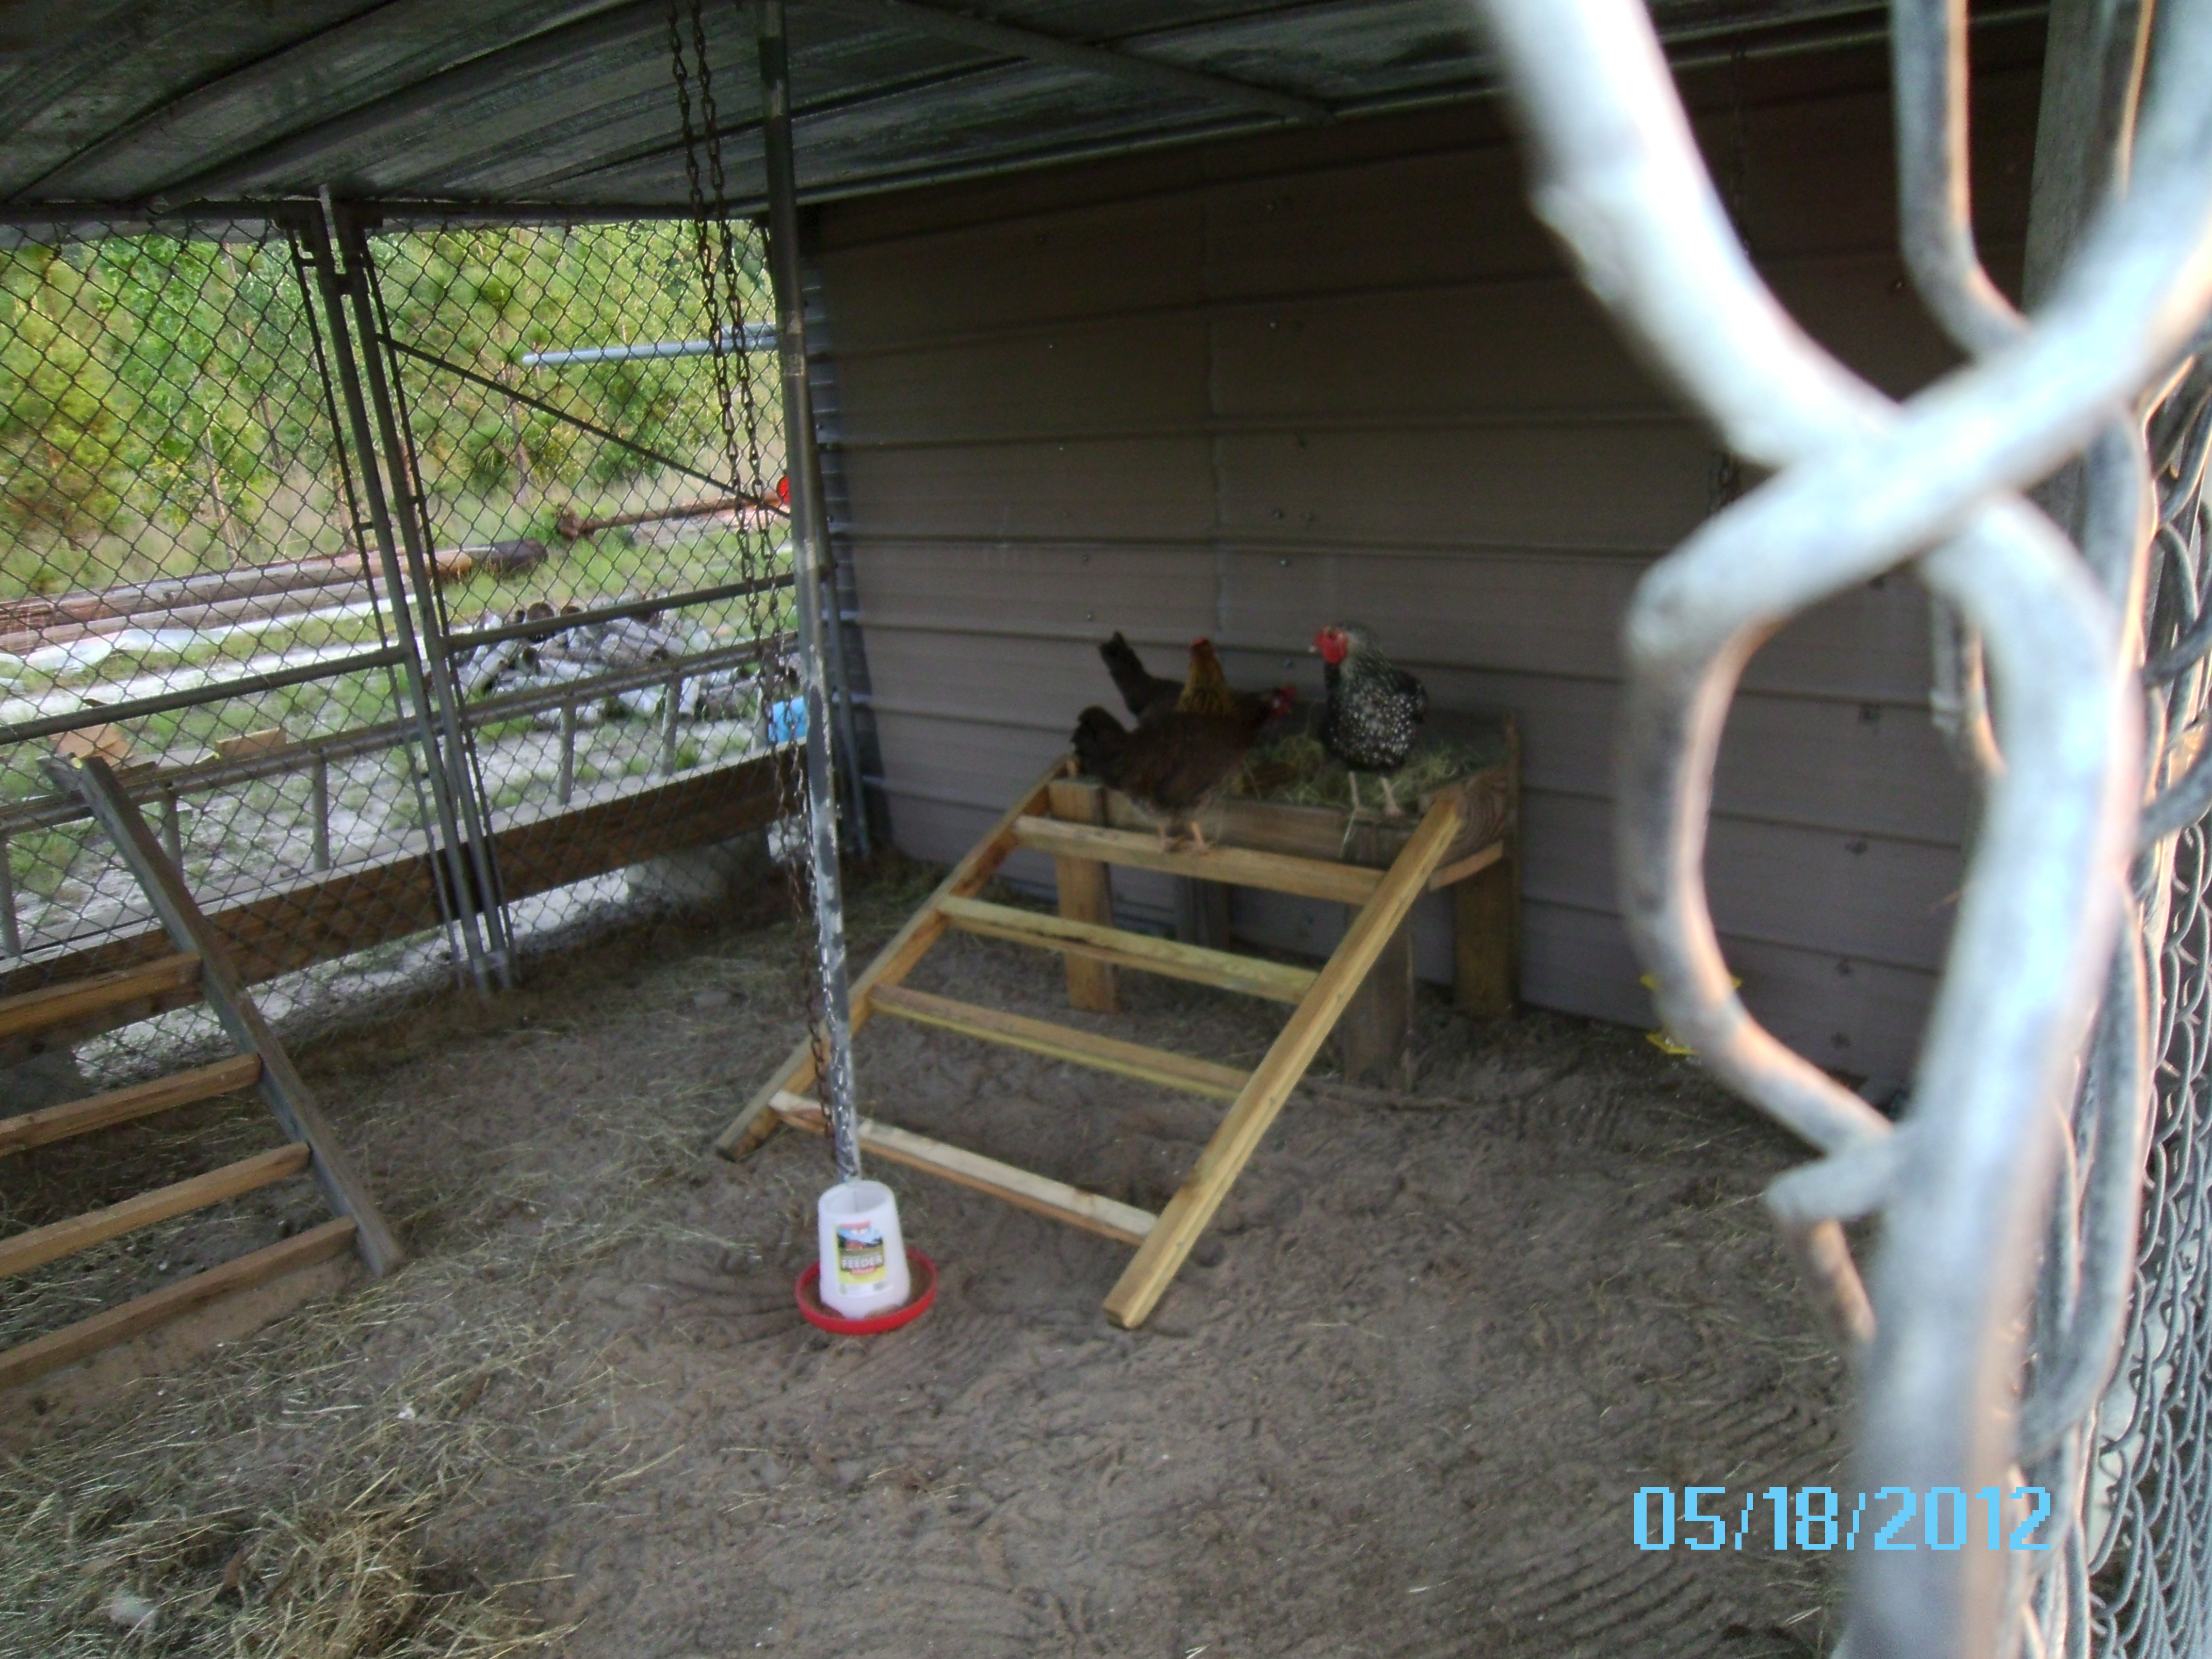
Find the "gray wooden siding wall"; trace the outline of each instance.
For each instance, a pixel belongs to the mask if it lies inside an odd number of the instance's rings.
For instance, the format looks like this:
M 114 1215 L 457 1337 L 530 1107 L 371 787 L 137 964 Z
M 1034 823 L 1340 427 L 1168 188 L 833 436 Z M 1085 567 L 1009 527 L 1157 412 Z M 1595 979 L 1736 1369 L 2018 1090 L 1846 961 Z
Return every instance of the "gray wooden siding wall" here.
M 1491 111 L 1476 109 L 1090 167 L 825 210 L 817 258 L 837 343 L 841 551 L 854 565 L 885 788 L 899 846 L 933 860 L 955 858 L 1058 750 L 1084 703 L 1114 702 L 1093 644 L 1118 626 L 1170 673 L 1194 635 L 1212 635 L 1238 683 L 1320 684 L 1311 634 L 1329 619 L 1364 619 L 1445 708 L 1505 708 L 1520 720 L 1526 747 L 1525 997 L 1537 1005 L 1648 1024 L 1650 1010 L 1616 916 L 1608 807 L 1621 609 L 1639 574 L 1711 510 L 1716 449 L 1620 349 L 1524 208 L 1521 164 Z M 1909 1064 L 1948 928 L 1970 801 L 1928 722 L 1924 598 L 1909 577 L 1887 578 L 1790 627 L 1750 665 L 1719 772 L 1708 869 L 1719 926 L 1749 1006 L 1808 1053 L 1845 1071 L 1894 1073 Z M 1858 53 L 1723 69 L 1689 82 L 1705 141 L 1768 279 L 1814 336 L 1885 389 L 1909 392 L 1952 361 L 1904 285 L 1895 252 L 1883 59 Z M 2033 62 L 1984 74 L 1976 113 L 1984 246 L 2000 270 L 2017 263 L 2036 85 Z M 1239 895 L 1236 925 L 1249 937 L 1322 946 L 1341 924 L 1334 910 Z M 1449 971 L 1439 909 L 1422 918 L 1423 971 Z M 1131 913 L 1165 915 L 1164 888 L 1141 878 L 1119 890 Z

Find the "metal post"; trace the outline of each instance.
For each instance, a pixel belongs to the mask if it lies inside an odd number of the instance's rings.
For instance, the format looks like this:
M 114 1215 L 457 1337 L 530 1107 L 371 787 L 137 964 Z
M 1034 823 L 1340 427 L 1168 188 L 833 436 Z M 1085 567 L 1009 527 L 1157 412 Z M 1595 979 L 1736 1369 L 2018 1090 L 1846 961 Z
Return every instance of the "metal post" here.
M 362 393 L 359 367 L 343 302 L 345 291 L 362 280 L 357 269 L 342 279 L 337 269 L 325 218 L 318 208 L 307 213 L 304 222 L 339 380 L 387 592 L 389 610 L 400 645 L 416 729 L 440 832 L 439 858 L 447 867 L 454 922 L 460 933 L 467 965 L 479 989 L 489 989 L 484 945 L 473 908 L 465 901 L 469 889 L 450 777 L 443 764 L 433 709 L 422 675 L 422 654 L 405 601 L 405 587 L 373 429 Z M 410 777 L 415 775 L 415 750 L 403 750 Z
M 808 380 L 803 293 L 799 259 L 796 198 L 783 0 L 764 0 L 758 10 L 758 46 L 769 215 L 769 264 L 776 305 L 782 377 L 798 621 L 798 650 L 806 718 L 805 763 L 817 948 L 827 1054 L 820 1081 L 841 1180 L 853 1181 L 860 1176 L 841 876 L 838 863 L 831 733 L 824 669 L 822 580 L 827 540 Z
M 183 866 L 180 806 L 177 793 L 173 788 L 165 787 L 162 792 L 162 836 L 164 848 L 171 863 L 181 872 Z
M 836 550 L 827 531 L 829 501 L 825 465 L 814 428 L 810 422 L 805 449 L 815 496 L 821 507 L 823 527 L 821 573 L 826 627 L 823 638 L 825 649 L 825 667 L 836 726 L 835 739 L 843 766 L 848 810 L 847 819 L 859 857 L 866 860 L 872 854 L 871 838 L 853 703 L 852 683 L 845 652 L 844 623 Z M 808 390 L 810 415 L 812 408 L 814 360 L 810 350 Z M 802 285 L 810 273 L 803 257 L 798 262 Z
M 662 714 L 661 744 L 659 770 L 662 777 L 672 777 L 677 770 L 677 732 L 683 677 L 680 673 L 671 677 L 665 693 Z
M 447 739 L 441 751 L 463 831 L 463 852 L 474 880 L 460 890 L 478 895 L 476 907 L 485 933 L 485 957 L 502 988 L 512 984 L 512 963 L 485 811 L 467 760 L 469 750 L 436 599 L 433 551 L 423 541 L 417 480 L 401 431 L 392 387 L 386 377 L 380 330 L 369 289 L 374 274 L 364 231 L 357 221 L 342 215 L 338 229 L 347 265 L 346 293 L 352 303 L 363 348 L 362 359 L 389 475 L 404 500 L 396 524 L 410 568 L 434 706 Z
M 314 755 L 312 774 L 312 814 L 313 821 L 312 867 L 319 872 L 331 868 L 329 810 L 329 769 L 327 755 L 319 749 Z
M 22 954 L 12 873 L 11 854 L 9 837 L 4 832 L 0 832 L 0 949 L 4 949 L 9 955 L 20 957 Z
M 559 805 L 565 808 L 571 804 L 573 793 L 577 726 L 577 713 L 575 704 L 571 701 L 562 703 L 559 713 L 560 759 L 556 787 L 556 798 Z

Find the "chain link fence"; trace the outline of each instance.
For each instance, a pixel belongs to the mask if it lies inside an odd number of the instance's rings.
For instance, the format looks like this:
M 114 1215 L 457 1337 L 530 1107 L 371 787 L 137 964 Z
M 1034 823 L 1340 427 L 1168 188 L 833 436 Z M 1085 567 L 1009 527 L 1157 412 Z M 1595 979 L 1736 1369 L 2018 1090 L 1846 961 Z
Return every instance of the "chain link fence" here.
M 41 765 L 53 753 L 104 757 L 147 813 L 246 971 L 283 1011 L 320 1016 L 451 971 L 505 975 L 514 939 L 636 897 L 702 897 L 730 868 L 669 860 L 740 836 L 774 815 L 756 756 L 789 736 L 789 711 L 761 708 L 750 665 L 788 610 L 779 413 L 741 376 L 746 477 L 731 479 L 708 360 L 688 353 L 702 312 L 685 223 L 365 229 L 306 210 L 290 216 L 14 230 L 0 239 L 0 996 L 132 963 L 167 951 L 134 881 L 72 798 L 56 796 Z M 746 247 L 762 335 L 769 307 L 756 234 Z
M 1632 0 L 1488 0 L 1484 8 L 1532 143 L 1533 199 L 1622 330 L 1769 481 L 1725 507 L 1641 582 L 1624 630 L 1629 666 L 1615 824 L 1623 908 L 1667 1023 L 1738 1091 L 1822 1154 L 1770 1187 L 1768 1204 L 1860 1381 L 1851 1486 L 1857 1498 L 1986 1500 L 1991 1529 L 2050 1523 L 2035 1547 L 1862 1547 L 1850 1561 L 1846 1649 L 1856 1659 L 1922 1654 L 2198 1656 L 2211 1640 L 2207 1320 L 2205 814 L 2212 805 L 2203 661 L 2212 638 L 2202 550 L 2207 380 L 2199 370 L 2212 234 L 2212 3 L 2136 6 L 2055 8 L 2048 80 L 2078 106 L 2044 129 L 2037 170 L 2082 179 L 2083 216 L 2045 238 L 2059 253 L 2033 319 L 2016 313 L 1979 264 L 1969 217 L 1964 5 L 1900 0 L 1892 9 L 1905 261 L 1915 287 L 1973 362 L 1901 405 L 1860 382 L 1801 332 L 1749 265 L 1692 140 L 1647 19 Z M 1860 580 L 1907 563 L 1938 601 L 1937 713 L 1983 783 L 1983 805 L 1945 969 L 1904 1119 L 1894 1125 L 1753 1022 L 1734 994 L 1704 891 L 1705 825 L 1721 732 L 1742 665 L 1788 619 Z M 1848 1224 L 1880 1221 L 1875 1273 L 1863 1283 Z M 2039 513 L 2018 494 L 2081 456 Z M 2095 37 L 2079 51 L 2058 33 L 2060 13 Z
M 365 244 L 377 274 L 379 343 L 386 350 L 421 486 L 420 537 L 441 553 L 428 649 L 443 653 L 474 738 L 474 764 L 494 834 L 533 830 L 532 859 L 546 866 L 595 862 L 585 842 L 623 846 L 678 812 L 706 821 L 732 812 L 754 782 L 736 764 L 799 732 L 793 710 L 761 708 L 757 641 L 787 631 L 790 621 L 782 437 L 760 234 L 746 226 L 736 236 L 746 320 L 726 346 L 737 477 L 725 433 L 690 222 L 660 222 L 538 228 L 447 227 L 375 235 Z M 525 925 L 561 921 L 598 896 L 593 886 L 572 884 L 538 904 Z

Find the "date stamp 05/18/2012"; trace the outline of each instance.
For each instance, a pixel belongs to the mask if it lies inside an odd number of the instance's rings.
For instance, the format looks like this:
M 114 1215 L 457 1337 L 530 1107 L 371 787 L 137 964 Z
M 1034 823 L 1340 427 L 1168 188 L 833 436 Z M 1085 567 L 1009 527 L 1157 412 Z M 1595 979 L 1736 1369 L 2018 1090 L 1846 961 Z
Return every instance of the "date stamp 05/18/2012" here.
M 1817 1553 L 1836 1550 L 2045 1550 L 2051 1547 L 2040 1534 L 2050 1512 L 2050 1494 L 2041 1487 L 1984 1488 L 1971 1495 L 1959 1488 L 1940 1487 L 1923 1492 L 1896 1486 L 1856 1493 L 1848 1505 L 1835 1489 L 1823 1486 L 1771 1487 L 1744 1491 L 1738 1500 L 1723 1486 L 1646 1486 L 1634 1498 L 1634 1538 L 1643 1550 L 1741 1551 L 1746 1547 Z

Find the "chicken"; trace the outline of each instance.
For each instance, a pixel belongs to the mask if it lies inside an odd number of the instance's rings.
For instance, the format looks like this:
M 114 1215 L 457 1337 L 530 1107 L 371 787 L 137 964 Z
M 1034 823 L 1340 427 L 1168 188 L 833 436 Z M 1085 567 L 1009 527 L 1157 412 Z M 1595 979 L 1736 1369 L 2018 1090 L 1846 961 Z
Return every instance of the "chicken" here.
M 1182 683 L 1151 674 L 1121 632 L 1117 631 L 1097 648 L 1131 715 L 1139 722 L 1174 709 L 1184 690 Z
M 1120 631 L 1097 648 L 1129 712 L 1140 725 L 1180 708 L 1190 713 L 1237 713 L 1266 718 L 1271 714 L 1273 694 L 1242 692 L 1229 687 L 1212 641 L 1203 636 L 1192 642 L 1189 673 L 1183 682 L 1176 682 L 1151 673 Z
M 1376 774 L 1383 792 L 1386 817 L 1404 816 L 1392 792 L 1389 775 L 1402 767 L 1411 754 L 1427 708 L 1426 690 L 1417 678 L 1390 663 L 1376 645 L 1370 631 L 1354 623 L 1323 627 L 1316 636 L 1316 647 L 1323 658 L 1327 701 L 1317 732 L 1328 753 L 1346 767 L 1355 815 L 1360 809 L 1357 780 L 1362 772 Z
M 1227 687 L 1211 643 L 1200 639 L 1192 647 L 1190 672 L 1175 707 L 1155 712 L 1128 729 L 1103 707 L 1087 707 L 1079 716 L 1072 743 L 1083 771 L 1120 790 L 1160 825 L 1162 850 L 1172 846 L 1176 823 L 1186 823 L 1200 851 L 1207 848 L 1197 816 L 1226 786 L 1267 720 L 1288 712 L 1294 696 L 1288 686 L 1261 697 L 1237 692 Z

